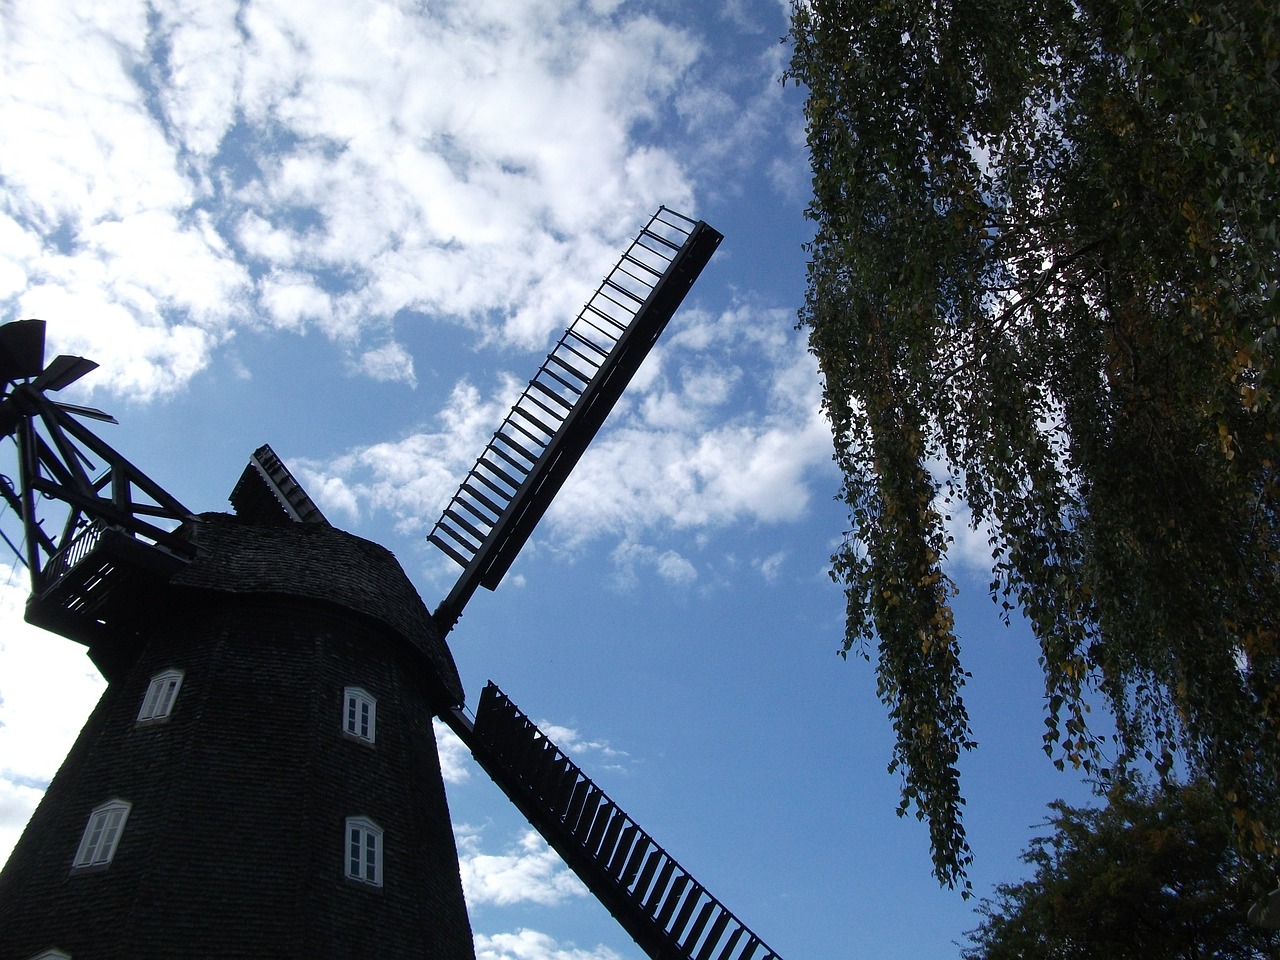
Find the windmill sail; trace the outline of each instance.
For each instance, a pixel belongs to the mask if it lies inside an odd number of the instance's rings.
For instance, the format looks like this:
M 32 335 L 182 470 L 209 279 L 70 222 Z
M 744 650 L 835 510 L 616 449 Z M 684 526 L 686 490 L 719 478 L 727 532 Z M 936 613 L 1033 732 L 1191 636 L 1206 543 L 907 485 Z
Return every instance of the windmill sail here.
M 542 835 L 653 960 L 778 960 L 777 955 L 720 903 L 608 797 L 491 682 L 483 689 L 473 725 L 457 710 L 443 715 L 477 760 Z
M 722 235 L 706 224 L 661 207 L 642 230 L 552 350 L 430 532 L 428 539 L 465 569 L 452 590 L 435 612 L 435 618 L 446 631 L 456 623 L 464 605 L 479 585 L 495 589 L 533 529 L 721 241 Z

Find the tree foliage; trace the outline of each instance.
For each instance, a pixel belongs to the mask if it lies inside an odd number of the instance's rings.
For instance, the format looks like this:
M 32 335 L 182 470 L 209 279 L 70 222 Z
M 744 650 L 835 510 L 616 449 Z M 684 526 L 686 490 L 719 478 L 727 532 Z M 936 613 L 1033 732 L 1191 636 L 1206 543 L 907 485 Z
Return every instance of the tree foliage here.
M 967 935 L 971 945 L 961 952 L 965 960 L 1025 960 L 1030 957 L 1060 960 L 1192 960 L 1211 957 L 1223 960 L 1261 960 L 1274 955 L 1278 935 L 1251 924 L 1246 917 L 1250 904 L 1258 895 L 1234 846 L 1228 817 L 1212 791 L 1201 785 L 1149 790 L 1119 780 L 1104 808 L 1073 808 L 1059 801 L 1050 805 L 1049 834 L 1035 838 L 1021 859 L 1035 869 L 1029 880 L 997 887 L 995 897 L 980 904 L 981 925 Z
M 805 85 L 815 229 L 803 323 L 820 364 L 851 528 L 833 563 L 848 598 L 844 652 L 877 652 L 879 686 L 897 737 L 891 766 L 903 775 L 903 805 L 929 821 L 936 875 L 949 886 L 962 881 L 971 855 L 963 831 L 957 759 L 972 743 L 951 604 L 955 588 L 945 572 L 951 510 L 967 507 L 994 550 L 992 593 L 1006 611 L 1020 607 L 1039 641 L 1048 719 L 1044 745 L 1056 762 L 1099 774 L 1104 753 L 1085 720 L 1089 702 L 1102 700 L 1114 719 L 1118 765 L 1145 758 L 1167 773 L 1179 755 L 1229 802 L 1243 841 L 1258 854 L 1273 854 L 1280 820 L 1280 688 L 1277 684 L 1280 430 L 1278 167 L 1280 8 L 1271 0 L 799 0 L 793 8 L 789 78 Z

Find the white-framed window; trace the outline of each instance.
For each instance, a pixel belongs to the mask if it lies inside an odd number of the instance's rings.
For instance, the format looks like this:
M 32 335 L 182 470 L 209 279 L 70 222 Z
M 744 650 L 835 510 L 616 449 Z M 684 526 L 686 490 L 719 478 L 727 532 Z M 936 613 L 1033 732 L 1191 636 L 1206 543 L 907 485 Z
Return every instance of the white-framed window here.
M 345 820 L 345 874 L 347 878 L 378 887 L 382 886 L 383 832 L 373 821 L 363 817 L 352 817 Z
M 105 866 L 111 862 L 124 829 L 131 806 L 129 802 L 116 798 L 97 806 L 91 813 L 73 862 L 73 868 Z
M 344 689 L 343 729 L 346 733 L 371 744 L 375 741 L 376 719 L 376 699 L 363 688 L 351 686 Z
M 151 679 L 137 717 L 137 723 L 165 719 L 169 716 L 175 702 L 183 677 L 183 671 L 171 669 L 156 675 Z

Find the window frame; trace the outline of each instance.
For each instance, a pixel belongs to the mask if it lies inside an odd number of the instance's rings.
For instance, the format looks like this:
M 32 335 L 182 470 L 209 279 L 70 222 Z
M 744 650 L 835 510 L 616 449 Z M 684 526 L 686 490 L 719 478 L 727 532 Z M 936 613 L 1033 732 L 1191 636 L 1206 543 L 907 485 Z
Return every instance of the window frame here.
M 364 688 L 357 686 L 348 686 L 343 689 L 342 729 L 345 735 L 363 743 L 373 745 L 376 741 L 377 699 Z
M 344 824 L 343 845 L 344 875 L 351 881 L 376 888 L 383 887 L 383 863 L 385 858 L 384 833 L 381 827 L 367 816 L 347 817 Z
M 155 675 L 151 678 L 138 712 L 136 723 L 140 725 L 167 721 L 172 714 L 184 677 L 184 670 L 171 668 Z
M 110 865 L 119 846 L 132 806 L 131 802 L 118 798 L 114 798 L 96 806 L 90 813 L 72 863 L 72 870 L 105 869 Z

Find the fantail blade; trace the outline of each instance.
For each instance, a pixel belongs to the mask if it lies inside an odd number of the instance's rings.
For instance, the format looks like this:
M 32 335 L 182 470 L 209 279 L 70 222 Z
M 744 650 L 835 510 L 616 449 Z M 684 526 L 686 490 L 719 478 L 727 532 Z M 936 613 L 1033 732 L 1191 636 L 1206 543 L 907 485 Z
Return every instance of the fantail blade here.
M 42 320 L 31 319 L 11 322 L 0 326 L 0 383 L 6 383 L 38 376 L 44 370 L 45 324 Z
M 96 362 L 80 357 L 58 355 L 32 384 L 36 389 L 46 391 L 58 391 L 78 380 L 99 366 Z

